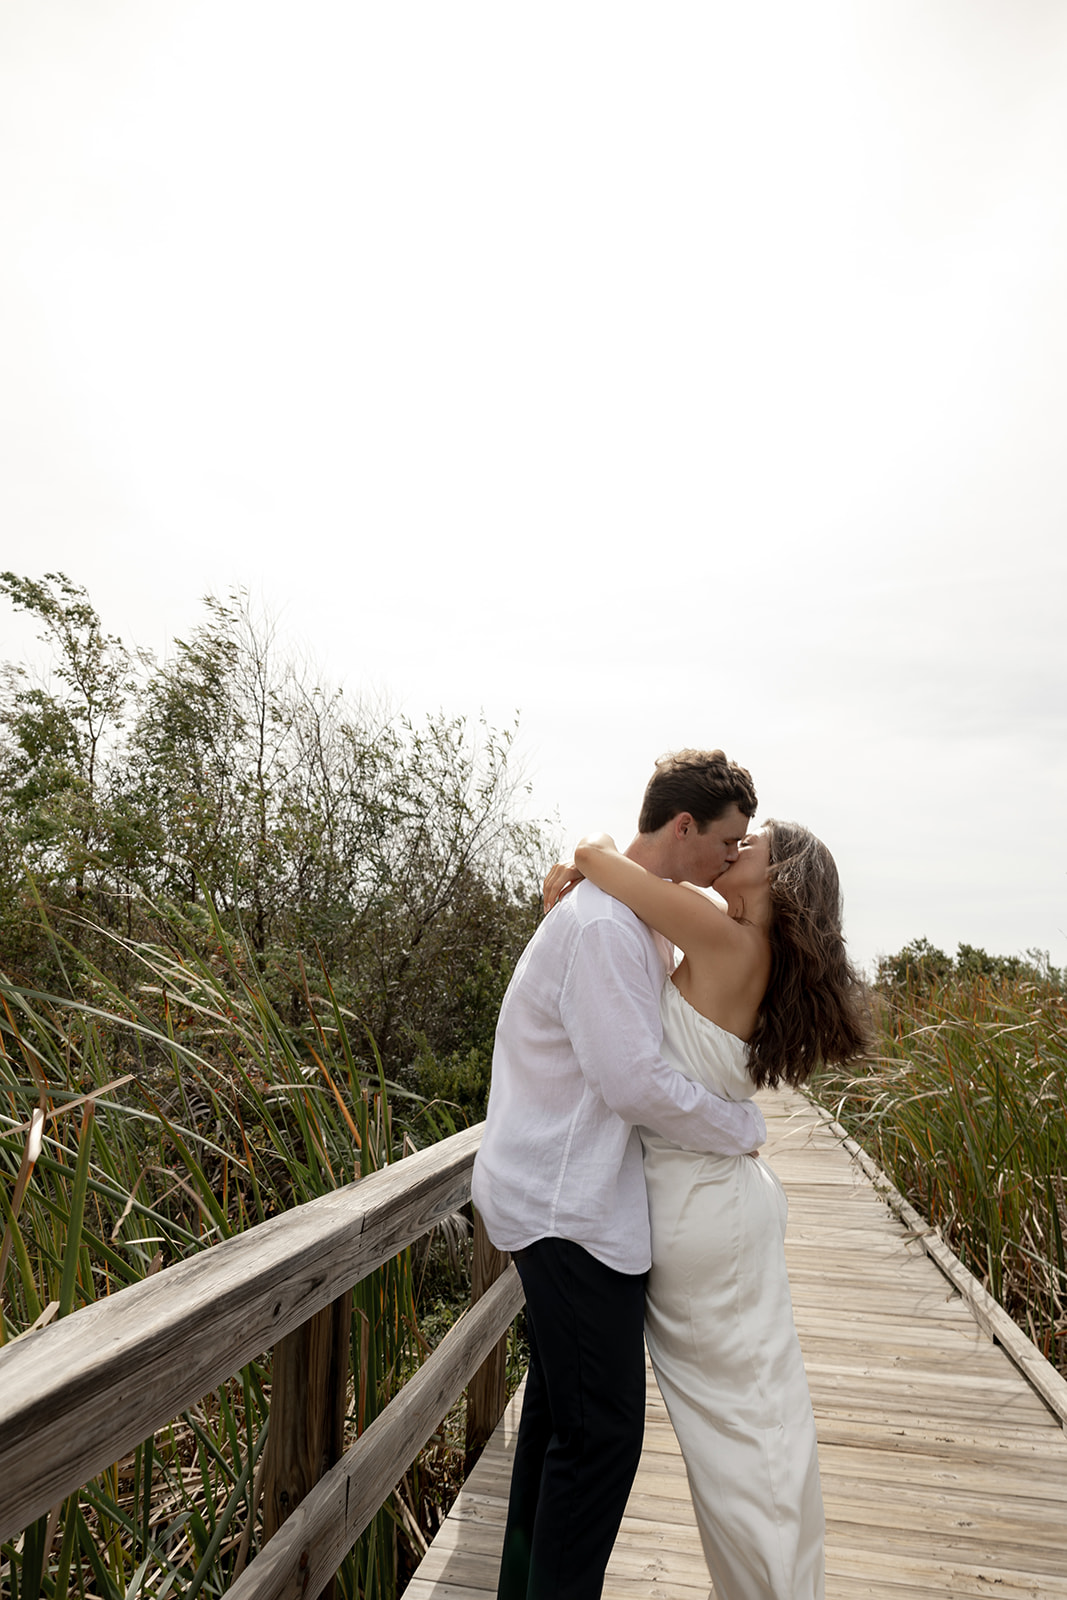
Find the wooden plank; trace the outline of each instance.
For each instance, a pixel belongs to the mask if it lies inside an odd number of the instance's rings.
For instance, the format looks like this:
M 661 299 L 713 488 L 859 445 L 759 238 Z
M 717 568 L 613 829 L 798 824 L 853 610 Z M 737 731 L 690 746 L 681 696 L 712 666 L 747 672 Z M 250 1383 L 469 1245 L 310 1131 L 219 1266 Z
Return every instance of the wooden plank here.
M 901 1501 L 887 1507 L 882 1497 L 864 1500 L 847 1493 L 826 1496 L 827 1525 L 833 1540 L 847 1540 L 858 1529 L 879 1528 L 879 1546 L 914 1551 L 919 1534 L 923 1543 L 935 1538 L 940 1555 L 965 1553 L 968 1560 L 998 1564 L 1008 1560 L 1014 1565 L 1064 1575 L 1064 1535 L 1062 1527 L 1050 1523 L 1046 1514 L 1021 1517 L 1013 1507 L 997 1512 L 942 1502 L 920 1506 Z
M 887 1484 L 877 1479 L 852 1480 L 829 1473 L 822 1476 L 827 1516 L 833 1523 L 920 1528 L 932 1534 L 945 1527 L 982 1531 L 985 1537 L 996 1531 L 1006 1533 L 1012 1540 L 1048 1546 L 1063 1553 L 1063 1519 L 1049 1502 L 1014 1492 L 998 1496 L 991 1487 L 983 1496 L 976 1493 L 969 1482 L 964 1488 L 948 1490 L 943 1486 L 918 1485 L 898 1480 L 893 1486 L 893 1499 L 887 1502 Z
M 1054 1413 L 993 1334 L 976 1317 L 974 1302 L 928 1253 L 915 1225 L 894 1213 L 822 1117 L 799 1095 L 760 1096 L 769 1127 L 768 1160 L 783 1179 L 791 1207 L 787 1251 L 796 1318 L 815 1408 L 827 1517 L 827 1600 L 967 1600 L 976 1595 L 1002 1600 L 1067 1599 L 1067 1440 Z M 662 1402 L 650 1392 L 644 1453 L 605 1583 L 605 1600 L 707 1600 L 708 1590 L 684 1469 Z M 443 1548 L 406 1591 L 412 1600 L 486 1600 L 495 1593 L 517 1407 L 514 1402 L 455 1506 Z
M 896 1548 L 883 1548 L 875 1530 L 867 1530 L 868 1538 L 855 1544 L 828 1544 L 826 1600 L 836 1600 L 838 1592 L 836 1579 L 841 1576 L 862 1580 L 871 1586 L 864 1593 L 896 1600 L 900 1584 L 924 1585 L 942 1600 L 957 1600 L 973 1596 L 995 1596 L 997 1600 L 1042 1600 L 1067 1596 L 1067 1573 L 1047 1573 L 1002 1565 L 970 1562 L 965 1559 L 924 1554 L 917 1556 Z
M 968 1400 L 981 1402 L 983 1414 L 1001 1414 L 1002 1408 L 1019 1409 L 1038 1417 L 1045 1412 L 1042 1402 L 1029 1388 L 1019 1388 L 1017 1374 L 1001 1361 L 1000 1372 L 992 1372 L 988 1361 L 975 1360 L 976 1370 L 952 1371 L 947 1377 L 943 1372 L 925 1370 L 924 1351 L 917 1349 L 912 1360 L 903 1359 L 889 1366 L 882 1365 L 879 1357 L 864 1361 L 805 1357 L 810 1387 L 819 1384 L 825 1389 L 852 1387 L 862 1378 L 865 1392 L 871 1395 L 888 1394 L 905 1403 L 912 1400 L 920 1406 L 927 1401 L 936 1403 L 949 1394 L 961 1402 Z
M 929 1499 L 942 1493 L 968 1496 L 979 1506 L 990 1496 L 998 1501 L 1018 1501 L 1024 1509 L 1032 1502 L 1045 1505 L 1045 1515 L 1055 1525 L 1067 1525 L 1067 1514 L 1061 1519 L 1056 1507 L 1067 1507 L 1067 1485 L 1062 1474 L 1050 1473 L 1046 1458 L 998 1460 L 990 1468 L 968 1458 L 957 1462 L 916 1453 L 875 1451 L 864 1445 L 837 1444 L 820 1439 L 820 1463 L 828 1481 L 844 1478 L 861 1493 L 866 1482 L 877 1483 L 894 1494 L 914 1491 Z
M 1036 1348 L 1001 1307 L 945 1244 L 936 1230 L 932 1229 L 844 1129 L 819 1106 L 815 1110 L 826 1119 L 829 1126 L 904 1223 L 911 1227 L 934 1262 L 971 1306 L 977 1319 L 1007 1350 L 1013 1362 L 1059 1418 L 1063 1428 L 1067 1430 L 1067 1382 Z
M 873 1363 L 881 1364 L 887 1372 L 905 1368 L 916 1373 L 933 1375 L 956 1374 L 963 1362 L 970 1376 L 999 1378 L 1003 1370 L 1003 1356 L 980 1329 L 975 1340 L 963 1343 L 957 1338 L 923 1340 L 923 1329 L 914 1330 L 914 1337 L 909 1341 L 910 1328 L 885 1327 L 878 1338 L 875 1329 L 859 1337 L 853 1325 L 844 1330 L 836 1323 L 805 1321 L 802 1326 L 802 1344 L 811 1370 L 831 1362 L 839 1370 L 865 1371 Z

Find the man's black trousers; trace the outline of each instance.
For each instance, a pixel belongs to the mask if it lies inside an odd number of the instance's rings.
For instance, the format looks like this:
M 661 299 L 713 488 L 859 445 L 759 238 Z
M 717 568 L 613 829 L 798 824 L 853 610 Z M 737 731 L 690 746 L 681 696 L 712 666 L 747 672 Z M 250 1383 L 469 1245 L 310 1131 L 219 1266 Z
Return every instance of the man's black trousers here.
M 515 1456 L 498 1594 L 500 1600 L 599 1600 L 604 1575 L 640 1457 L 644 1422 L 645 1378 L 643 1327 L 645 1276 L 615 1272 L 570 1240 L 546 1237 L 515 1254 L 525 1293 L 530 1362 Z

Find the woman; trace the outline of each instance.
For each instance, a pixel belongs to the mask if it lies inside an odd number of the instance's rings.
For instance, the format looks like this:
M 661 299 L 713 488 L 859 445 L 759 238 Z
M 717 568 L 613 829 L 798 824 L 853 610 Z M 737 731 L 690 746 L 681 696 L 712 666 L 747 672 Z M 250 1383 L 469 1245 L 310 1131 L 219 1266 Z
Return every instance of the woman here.
M 792 1310 L 784 1254 L 786 1198 L 774 1173 L 758 1159 L 697 1155 L 642 1129 L 652 1232 L 652 1266 L 647 1286 L 646 1338 L 659 1384 L 679 1439 L 717 1600 L 819 1600 L 824 1591 L 823 1518 L 814 1421 Z M 619 900 L 684 952 L 661 997 L 664 1056 L 684 1073 L 731 1099 L 746 1098 L 762 1087 L 803 1083 L 817 1064 L 843 1061 L 863 1050 L 867 1037 L 863 990 L 845 954 L 837 870 L 824 844 L 796 824 L 772 821 L 742 842 L 737 859 L 714 883 L 725 910 L 693 885 L 661 880 L 619 852 L 606 834 L 582 840 L 572 865 L 554 867 L 544 882 L 546 909 L 582 875 Z

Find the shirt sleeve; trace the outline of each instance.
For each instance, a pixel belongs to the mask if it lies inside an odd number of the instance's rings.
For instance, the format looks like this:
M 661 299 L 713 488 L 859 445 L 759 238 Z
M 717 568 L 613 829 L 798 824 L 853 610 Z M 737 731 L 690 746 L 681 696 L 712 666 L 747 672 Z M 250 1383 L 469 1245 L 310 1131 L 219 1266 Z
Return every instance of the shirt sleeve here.
M 684 1148 L 701 1153 L 743 1155 L 766 1141 L 766 1129 L 761 1110 L 751 1101 L 733 1101 L 717 1096 L 668 1064 L 661 1052 L 662 1031 L 658 991 L 637 933 L 608 918 L 593 920 L 582 929 L 562 988 L 561 1015 L 585 1081 L 624 1122 L 649 1128 Z

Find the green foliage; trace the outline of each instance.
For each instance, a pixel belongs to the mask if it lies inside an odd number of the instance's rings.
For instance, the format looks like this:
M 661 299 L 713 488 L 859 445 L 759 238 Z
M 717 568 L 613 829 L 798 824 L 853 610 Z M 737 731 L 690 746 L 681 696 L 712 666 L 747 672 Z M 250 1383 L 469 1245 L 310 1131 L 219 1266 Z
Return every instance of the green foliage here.
M 35 615 L 42 627 L 41 638 L 53 646 L 52 677 L 59 690 L 31 683 L 24 667 L 7 665 L 0 721 L 6 736 L 0 762 L 7 825 L 31 868 L 57 879 L 80 897 L 84 894 L 86 871 L 95 851 L 105 843 L 107 806 L 102 794 L 103 754 L 108 736 L 119 728 L 132 684 L 133 659 L 117 637 L 106 635 L 86 595 L 62 573 L 47 574 L 38 582 L 8 572 L 0 574 L 0 593 L 6 594 L 15 608 Z
M 46 683 L 11 665 L 0 676 L 0 972 L 0 1341 L 77 1308 L 482 1115 L 499 999 L 540 914 L 536 886 L 549 847 L 515 812 L 524 789 L 513 765 L 513 733 L 441 715 L 417 723 L 324 689 L 280 655 L 270 626 L 252 616 L 242 596 L 206 600 L 204 618 L 160 665 L 106 633 L 85 592 L 60 573 L 33 580 L 2 573 L 0 593 L 37 618 L 54 655 Z M 255 1481 L 266 1430 L 266 1367 L 256 1363 L 78 1495 L 4 1554 L 17 1595 L 132 1600 L 139 1594 L 221 1592 L 256 1547 Z M 452 1250 L 461 1272 L 466 1248 L 459 1234 L 413 1264 L 406 1253 L 353 1293 L 351 1429 L 364 1428 L 423 1352 L 415 1284 L 425 1278 L 435 1316 L 447 1317 L 449 1268 L 427 1267 Z M 398 1548 L 450 1452 L 443 1445 L 422 1463 L 364 1537 L 339 1578 L 345 1595 L 393 1594 Z
M 875 979 L 877 987 L 909 986 L 927 988 L 949 976 L 953 969 L 953 959 L 923 937 L 906 944 L 895 956 L 880 958 Z
M 1058 973 L 1039 970 L 1035 951 L 1017 972 L 963 944 L 952 969 L 935 980 L 918 970 L 913 957 L 927 942 L 919 940 L 900 954 L 895 982 L 884 962 L 877 995 L 878 1051 L 861 1065 L 822 1073 L 813 1087 L 954 1250 L 1061 1370 L 1067 1371 L 1067 1001 Z
M 40 637 L 55 646 L 54 675 L 65 688 L 58 698 L 41 693 L 27 695 L 24 705 L 42 714 L 48 734 L 42 742 L 36 737 L 37 720 L 32 713 L 22 718 L 23 752 L 31 761 L 43 753 L 63 756 L 91 790 L 95 779 L 96 758 L 107 727 L 119 722 L 130 688 L 131 657 L 117 637 L 103 634 L 99 619 L 85 592 L 61 573 L 48 574 L 39 582 L 8 572 L 0 573 L 0 593 L 5 593 L 15 608 L 33 613 L 45 628 Z
M 431 1103 L 439 1102 L 453 1109 L 458 1119 L 470 1126 L 484 1119 L 487 1110 L 492 1054 L 491 1049 L 476 1046 L 466 1051 L 453 1051 L 442 1057 L 435 1057 L 428 1049 L 416 1057 L 414 1072 L 419 1093 Z
M 4 1171 L 0 1341 L 53 1314 L 62 1316 L 276 1212 L 334 1188 L 454 1129 L 449 1113 L 387 1084 L 373 1039 L 339 1002 L 326 972 L 301 977 L 302 1010 L 295 1023 L 282 1016 L 263 986 L 250 943 L 228 936 L 210 906 L 205 910 L 215 947 L 201 954 L 204 929 L 173 910 L 165 917 L 170 942 L 125 949 L 142 980 L 127 993 L 56 935 L 82 979 L 68 996 L 47 996 L 0 980 L 0 1167 Z M 131 1592 L 221 1593 L 259 1543 L 254 1504 L 255 1471 L 266 1437 L 269 1364 L 260 1360 L 67 1502 L 50 1530 L 40 1525 L 2 1551 L 22 1595 L 86 1592 L 117 1600 Z M 352 1299 L 354 1370 L 349 1423 L 353 1434 L 368 1426 L 424 1352 L 416 1299 L 417 1273 L 406 1251 L 355 1288 Z M 399 1500 L 365 1534 L 341 1574 L 342 1593 L 385 1597 L 395 1592 L 397 1529 L 405 1516 Z M 75 996 L 91 988 L 92 1004 Z
M 23 669 L 9 668 L 0 694 L 0 966 L 46 991 L 63 982 L 63 968 L 33 906 L 39 894 L 73 943 L 124 990 L 133 977 L 126 948 L 161 938 L 160 907 L 175 906 L 191 919 L 211 903 L 226 934 L 248 941 L 274 1004 L 300 1006 L 291 973 L 323 962 L 334 976 L 339 996 L 374 1035 L 390 1075 L 411 1083 L 414 1059 L 484 1048 L 513 963 L 537 924 L 540 867 L 550 853 L 539 831 L 514 815 L 524 789 L 513 765 L 513 732 L 439 715 L 418 723 L 323 689 L 284 658 L 269 624 L 252 616 L 242 596 L 205 600 L 205 618 L 160 666 L 105 633 L 86 595 L 60 573 L 36 583 L 9 573 L 0 577 L 0 592 L 38 617 L 57 654 L 52 673 L 63 693 L 30 684 Z
M 910 942 L 894 955 L 879 958 L 874 983 L 882 992 L 892 993 L 902 990 L 925 992 L 956 979 L 986 978 L 999 981 L 1027 981 L 1063 987 L 1065 977 L 1050 966 L 1048 952 L 1030 948 L 1024 957 L 991 955 L 981 948 L 960 942 L 954 959 L 922 937 Z

